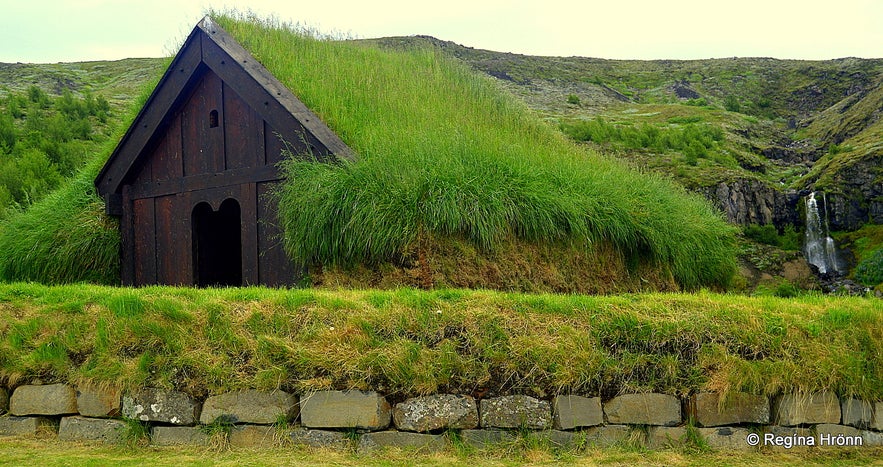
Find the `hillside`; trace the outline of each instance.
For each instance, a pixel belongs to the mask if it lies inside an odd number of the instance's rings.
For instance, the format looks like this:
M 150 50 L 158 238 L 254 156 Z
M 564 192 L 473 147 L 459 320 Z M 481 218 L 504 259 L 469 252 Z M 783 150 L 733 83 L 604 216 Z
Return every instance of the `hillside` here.
M 731 221 L 749 228 L 756 224 L 774 224 L 782 238 L 765 238 L 775 246 L 793 247 L 793 232 L 802 230 L 800 195 L 814 188 L 830 192 L 831 225 L 836 230 L 855 230 L 868 223 L 881 223 L 883 195 L 879 191 L 882 124 L 880 118 L 883 60 L 845 59 L 826 61 L 802 61 L 748 58 L 683 61 L 635 61 L 566 57 L 534 57 L 475 49 L 423 36 L 359 41 L 385 49 L 410 50 L 432 47 L 493 78 L 497 84 L 522 100 L 538 115 L 573 138 L 603 152 L 616 155 L 641 169 L 661 172 L 715 202 Z M 112 119 L 119 118 L 120 110 L 136 95 L 134 91 L 155 77 L 166 61 L 159 59 L 134 59 L 117 62 L 93 62 L 77 64 L 0 64 L 0 95 L 36 82 L 50 93 L 66 88 L 103 96 L 113 104 Z M 742 254 L 751 268 L 780 275 L 783 263 L 796 254 L 747 245 Z M 845 236 L 862 261 L 862 254 L 874 253 L 878 236 Z M 448 285 L 479 284 L 495 267 L 478 265 L 468 280 Z M 346 279 L 329 275 L 329 283 L 347 283 Z M 399 275 L 419 275 L 419 271 L 400 270 Z M 531 281 L 524 277 L 506 279 L 517 282 Z M 771 256 L 779 258 L 768 272 Z

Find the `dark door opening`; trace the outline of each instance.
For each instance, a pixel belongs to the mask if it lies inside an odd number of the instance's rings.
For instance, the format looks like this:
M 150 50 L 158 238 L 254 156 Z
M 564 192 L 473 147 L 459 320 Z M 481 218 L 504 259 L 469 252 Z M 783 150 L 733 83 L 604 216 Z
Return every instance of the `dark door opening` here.
M 221 205 L 218 211 L 214 211 L 208 203 L 203 202 L 196 205 L 192 211 L 194 282 L 197 286 L 242 286 L 241 231 L 241 215 L 239 203 L 233 199 L 226 199 Z

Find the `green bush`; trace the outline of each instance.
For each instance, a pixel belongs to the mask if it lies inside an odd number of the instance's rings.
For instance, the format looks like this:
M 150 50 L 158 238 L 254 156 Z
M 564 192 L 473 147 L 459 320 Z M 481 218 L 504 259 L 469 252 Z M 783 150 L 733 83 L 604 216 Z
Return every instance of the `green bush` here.
M 741 105 L 737 97 L 733 95 L 728 95 L 724 100 L 724 108 L 729 111 L 734 112 L 741 112 Z
M 775 226 L 771 224 L 760 225 L 754 224 L 743 227 L 743 234 L 748 238 L 757 242 L 778 247 L 784 250 L 793 251 L 801 250 L 802 242 L 802 233 L 790 225 L 786 226 L 781 234 L 777 230 Z
M 872 287 L 877 285 L 883 283 L 883 248 L 880 248 L 869 255 L 858 264 L 854 272 L 854 277 L 863 284 Z
M 11 208 L 26 207 L 42 198 L 60 185 L 62 181 L 74 175 L 92 155 L 93 141 L 102 138 L 96 130 L 95 124 L 106 120 L 110 107 L 105 98 L 95 98 L 88 94 L 83 98 L 76 97 L 66 89 L 59 98 L 52 98 L 39 88 L 33 86 L 24 94 L 10 93 L 5 100 L 6 107 L 0 111 L 0 155 L 6 155 L 0 159 L 0 182 L 4 195 L 0 197 L 0 220 Z
M 609 123 L 602 116 L 595 119 L 562 124 L 561 130 L 576 141 L 590 141 L 601 144 L 609 144 L 618 148 L 651 150 L 660 152 L 673 151 L 682 152 L 689 163 L 698 159 L 708 157 L 709 151 L 725 138 L 723 131 L 719 126 L 698 123 L 690 119 L 685 119 L 684 124 L 677 127 L 661 127 L 649 124 L 631 125 Z

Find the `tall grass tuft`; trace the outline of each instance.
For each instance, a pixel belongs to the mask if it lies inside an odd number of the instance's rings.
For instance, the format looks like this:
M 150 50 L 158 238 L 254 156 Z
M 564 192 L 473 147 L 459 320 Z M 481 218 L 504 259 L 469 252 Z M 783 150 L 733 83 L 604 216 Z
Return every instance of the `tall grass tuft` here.
M 78 282 L 82 281 L 111 284 L 119 282 L 119 236 L 116 222 L 104 215 L 104 204 L 94 191 L 93 180 L 103 161 L 95 161 L 85 168 L 72 180 L 26 211 L 14 214 L 0 226 L 0 281 L 36 281 L 46 283 Z
M 321 39 L 290 25 L 237 14 L 220 14 L 215 19 L 345 140 L 358 153 L 358 161 L 330 165 L 316 164 L 306 155 L 290 159 L 283 167 L 288 180 L 278 196 L 286 250 L 294 260 L 307 263 L 341 264 L 387 261 L 426 234 L 460 236 L 489 251 L 511 236 L 534 242 L 567 241 L 579 249 L 599 240 L 613 244 L 630 264 L 648 260 L 669 271 L 681 286 L 688 288 L 726 283 L 734 270 L 733 230 L 703 201 L 662 178 L 634 171 L 615 161 L 575 146 L 556 130 L 533 116 L 522 103 L 499 91 L 491 81 L 430 49 L 390 52 L 350 42 Z

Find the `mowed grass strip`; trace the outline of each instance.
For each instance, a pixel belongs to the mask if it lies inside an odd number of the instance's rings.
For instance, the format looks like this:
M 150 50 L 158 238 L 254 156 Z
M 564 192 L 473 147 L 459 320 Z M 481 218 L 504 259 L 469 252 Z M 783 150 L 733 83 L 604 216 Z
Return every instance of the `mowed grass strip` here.
M 655 391 L 684 395 L 698 390 L 747 391 L 771 395 L 792 391 L 811 392 L 825 390 L 872 400 L 883 400 L 883 300 L 811 296 L 789 299 L 712 294 L 650 294 L 615 296 L 536 295 L 460 290 L 421 291 L 410 289 L 375 291 L 282 290 L 259 288 L 201 289 L 158 287 L 135 289 L 82 285 L 0 284 L 0 382 L 15 386 L 39 377 L 42 381 L 93 382 L 133 387 L 149 385 L 180 389 L 199 397 L 242 388 L 280 388 L 298 393 L 315 389 L 372 388 L 396 398 L 440 392 L 501 394 L 518 392 L 547 398 L 557 393 L 589 393 L 608 397 L 625 392 Z
M 73 465 L 134 466 L 146 465 L 157 466 L 270 466 L 293 465 L 330 466 L 449 466 L 480 467 L 586 465 L 633 466 L 639 465 L 692 466 L 720 465 L 737 466 L 841 466 L 878 465 L 883 448 L 822 449 L 817 451 L 761 453 L 723 451 L 717 452 L 687 448 L 654 451 L 628 446 L 586 449 L 573 451 L 557 449 L 521 438 L 515 442 L 480 451 L 457 448 L 435 454 L 422 454 L 409 450 L 391 449 L 367 454 L 292 446 L 270 448 L 222 450 L 196 447 L 154 447 L 111 446 L 92 443 L 77 443 L 19 437 L 1 437 L 0 442 L 0 465 L 68 466 Z

